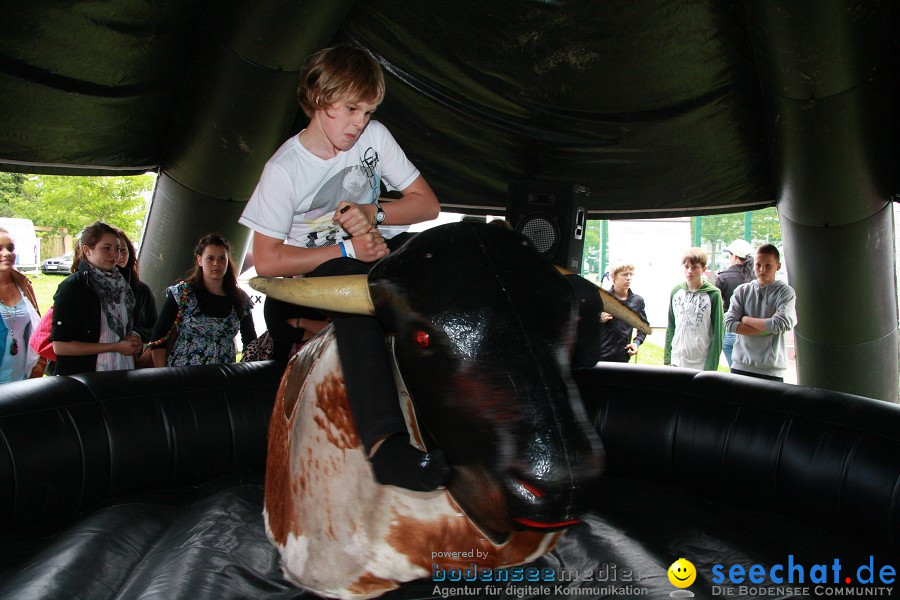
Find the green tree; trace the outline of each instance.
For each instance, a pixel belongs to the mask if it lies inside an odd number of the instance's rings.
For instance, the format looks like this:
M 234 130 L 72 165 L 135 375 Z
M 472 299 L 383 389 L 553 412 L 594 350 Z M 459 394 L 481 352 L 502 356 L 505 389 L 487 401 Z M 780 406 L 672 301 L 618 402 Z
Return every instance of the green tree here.
M 88 224 L 98 219 L 120 228 L 132 239 L 138 239 L 146 211 L 148 194 L 154 185 L 155 177 L 152 173 L 138 176 L 110 176 L 106 177 L 58 176 L 31 175 L 24 178 L 20 193 L 9 195 L 8 204 L 14 216 L 31 219 L 35 224 L 50 227 L 59 232 L 65 231 L 75 234 Z
M 772 243 L 778 246 L 782 246 L 782 236 L 778 214 L 776 207 L 771 207 L 762 210 L 754 211 L 753 215 L 752 232 L 753 241 L 758 244 L 767 243 Z
M 583 252 L 584 258 L 588 263 L 588 270 L 592 272 L 597 272 L 601 267 L 600 263 L 601 229 L 601 220 L 588 220 L 585 233 L 585 239 Z
M 705 216 L 701 217 L 701 239 L 713 246 L 718 240 L 726 244 L 736 239 L 745 239 L 745 212 L 725 214 Z M 777 211 L 774 207 L 753 211 L 751 215 L 750 242 L 755 245 L 768 242 L 780 245 L 782 240 Z M 691 220 L 691 239 L 694 240 L 696 235 L 696 221 Z
M 21 197 L 24 193 L 23 184 L 26 177 L 22 174 L 16 173 L 0 172 L 0 217 L 16 217 L 14 210 L 11 206 L 11 202 L 16 198 Z

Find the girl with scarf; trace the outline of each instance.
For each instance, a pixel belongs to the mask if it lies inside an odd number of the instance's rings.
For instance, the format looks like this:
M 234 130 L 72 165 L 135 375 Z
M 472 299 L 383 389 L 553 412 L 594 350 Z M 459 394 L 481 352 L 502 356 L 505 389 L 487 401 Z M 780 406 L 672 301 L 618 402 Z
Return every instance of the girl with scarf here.
M 0 228 L 0 317 L 0 343 L 4 344 L 0 350 L 0 383 L 22 380 L 31 377 L 41 377 L 46 360 L 39 357 L 29 344 L 30 335 L 37 329 L 40 319 L 37 303 L 31 283 L 25 276 L 14 268 L 16 258 L 14 242 L 7 230 Z
M 135 298 L 131 288 L 116 266 L 122 248 L 116 229 L 98 220 L 82 232 L 72 274 L 61 282 L 54 297 L 54 313 L 51 335 L 54 351 L 58 357 L 56 371 L 57 375 L 69 375 L 86 372 L 130 369 L 134 367 L 134 356 L 142 347 L 140 337 L 132 330 Z

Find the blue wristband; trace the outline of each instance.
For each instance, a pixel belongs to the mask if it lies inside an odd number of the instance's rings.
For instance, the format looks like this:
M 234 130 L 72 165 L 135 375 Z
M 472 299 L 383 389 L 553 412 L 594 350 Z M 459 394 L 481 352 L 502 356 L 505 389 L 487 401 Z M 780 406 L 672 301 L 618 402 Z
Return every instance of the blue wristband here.
M 344 243 L 342 240 L 339 244 L 341 252 L 342 257 L 346 257 L 348 255 L 347 254 Z

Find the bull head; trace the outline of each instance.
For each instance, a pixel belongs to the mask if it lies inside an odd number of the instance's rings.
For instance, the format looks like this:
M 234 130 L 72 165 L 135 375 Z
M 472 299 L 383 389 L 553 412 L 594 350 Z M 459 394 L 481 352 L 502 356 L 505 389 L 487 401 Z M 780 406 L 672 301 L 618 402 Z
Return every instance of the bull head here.
M 276 298 L 318 308 L 375 315 L 394 342 L 395 353 L 402 377 L 414 401 L 419 422 L 428 443 L 442 448 L 454 471 L 447 489 L 468 516 L 493 538 L 520 528 L 553 529 L 572 524 L 586 507 L 604 466 L 603 446 L 584 412 L 579 393 L 571 378 L 569 358 L 575 334 L 577 313 L 573 291 L 567 281 L 518 233 L 482 224 L 456 223 L 418 233 L 406 245 L 374 265 L 368 276 L 252 281 L 255 288 Z M 336 294 L 319 291 L 329 281 L 336 283 Z M 328 296 L 337 296 L 339 305 L 329 303 Z

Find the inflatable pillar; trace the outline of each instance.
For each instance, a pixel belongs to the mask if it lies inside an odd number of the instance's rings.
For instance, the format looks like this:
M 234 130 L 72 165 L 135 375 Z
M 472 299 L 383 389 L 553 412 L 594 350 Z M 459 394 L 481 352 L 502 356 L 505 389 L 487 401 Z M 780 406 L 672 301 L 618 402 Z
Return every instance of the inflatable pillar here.
M 764 90 L 771 108 L 770 119 L 780 188 L 777 203 L 784 239 L 784 255 L 789 281 L 797 293 L 798 325 L 794 333 L 800 384 L 862 395 L 892 402 L 898 402 L 898 323 L 891 193 L 890 99 L 890 2 L 878 0 L 819 2 L 815 0 L 758 2 L 747 0 L 744 4 Z
M 235 260 L 240 266 L 247 249 L 250 232 L 236 222 L 257 182 L 265 162 L 290 133 L 290 127 L 297 114 L 296 88 L 300 68 L 309 54 L 328 45 L 354 3 L 350 0 L 321 0 L 298 2 L 275 0 L 247 3 L 233 1 L 216 4 L 213 22 L 207 23 L 205 33 L 201 35 L 181 104 L 175 130 L 163 159 L 140 253 L 140 267 L 159 304 L 163 299 L 165 287 L 180 278 L 193 265 L 193 249 L 200 236 L 216 230 L 233 243 Z

